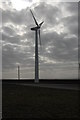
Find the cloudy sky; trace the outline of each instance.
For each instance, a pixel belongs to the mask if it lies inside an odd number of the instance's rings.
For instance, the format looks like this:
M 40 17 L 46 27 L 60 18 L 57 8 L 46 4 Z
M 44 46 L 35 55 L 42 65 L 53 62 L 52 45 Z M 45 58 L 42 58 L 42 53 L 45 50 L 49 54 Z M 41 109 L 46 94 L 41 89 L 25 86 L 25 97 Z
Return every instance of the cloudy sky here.
M 39 45 L 39 60 L 40 78 L 45 79 L 69 79 L 78 78 L 78 3 L 76 2 L 61 2 L 61 0 L 57 0 L 57 2 L 51 2 L 55 0 L 3 0 L 3 2 L 0 2 L 0 12 L 2 12 L 2 27 L 0 21 L 0 35 L 2 35 L 2 70 L 3 78 L 17 78 L 17 68 L 18 64 L 20 65 L 21 73 L 21 78 L 34 78 L 35 64 L 35 36 L 34 32 L 30 30 L 30 28 L 35 26 L 35 24 L 30 12 L 31 8 L 39 24 L 41 21 L 45 21 L 41 28 L 41 34 L 42 46 Z

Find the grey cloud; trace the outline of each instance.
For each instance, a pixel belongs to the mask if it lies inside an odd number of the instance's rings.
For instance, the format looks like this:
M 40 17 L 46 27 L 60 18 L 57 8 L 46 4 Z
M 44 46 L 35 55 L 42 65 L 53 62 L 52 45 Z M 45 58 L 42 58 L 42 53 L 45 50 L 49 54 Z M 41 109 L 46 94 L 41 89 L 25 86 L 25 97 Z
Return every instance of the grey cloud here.
M 64 5 L 67 11 L 71 12 L 71 14 L 76 14 L 74 15 L 78 14 L 78 2 L 65 2 L 64 4 L 66 5 Z
M 74 37 L 70 38 L 65 38 L 63 34 L 61 35 L 56 34 L 58 33 L 53 33 L 49 35 L 49 33 L 44 36 L 46 36 L 42 41 L 42 42 L 44 46 L 43 51 L 43 55 L 47 57 L 52 60 L 61 61 L 65 62 L 66 61 L 77 61 L 78 59 L 78 50 L 73 49 L 76 48 L 78 48 L 78 42 L 77 38 Z M 49 49 L 50 53 L 48 53 L 48 51 Z M 46 49 L 46 48 L 50 48 L 47 50 Z
M 5 26 L 7 27 L 3 26 L 3 31 L 5 31 L 5 33 L 9 36 L 15 36 L 16 34 L 16 32 L 12 29 L 14 28 L 11 28 L 7 26 Z
M 2 9 L 0 7 L 0 24 L 2 27 Z
M 40 4 L 36 7 L 34 9 L 38 16 L 38 20 L 39 19 L 43 18 L 45 22 L 46 26 L 48 25 L 46 24 L 53 25 L 57 24 L 56 16 L 59 17 L 60 17 L 61 13 L 60 9 L 58 7 L 47 4 L 43 2 L 40 3 L 42 4 Z
M 2 13 L 2 17 L 3 23 L 10 22 L 12 22 L 17 25 L 17 24 L 20 25 L 25 23 L 25 17 L 26 13 L 25 12 L 27 11 L 21 10 L 23 11 L 11 10 L 13 11 L 7 10 L 3 10 Z
M 42 41 L 43 45 L 47 44 L 51 42 L 51 44 L 55 42 L 60 39 L 61 39 L 61 35 L 60 35 L 53 31 L 53 32 L 48 33 L 44 33 L 42 36 L 43 41 L 42 39 Z
M 66 26 L 71 34 L 76 34 L 74 35 L 78 36 L 78 16 L 76 15 L 72 15 L 74 16 L 69 16 L 62 19 L 64 26 Z
M 9 45 L 7 45 L 3 48 L 2 53 L 3 53 L 2 56 L 3 64 L 2 62 L 3 69 L 8 68 L 13 68 L 11 67 L 15 68 L 17 62 L 18 63 L 19 63 L 24 66 L 33 66 L 34 62 L 34 59 L 30 58 L 31 57 L 32 57 L 33 52 L 30 52 L 30 54 L 26 53 L 28 52 L 23 53 L 22 54 L 19 50 L 15 51 L 13 46 Z M 24 60 L 24 58 L 25 58 L 25 59 Z
M 12 37 L 9 36 L 4 33 L 2 33 L 2 40 L 7 42 L 14 43 L 19 43 L 20 41 L 19 37 L 20 38 L 21 37 L 17 35 Z

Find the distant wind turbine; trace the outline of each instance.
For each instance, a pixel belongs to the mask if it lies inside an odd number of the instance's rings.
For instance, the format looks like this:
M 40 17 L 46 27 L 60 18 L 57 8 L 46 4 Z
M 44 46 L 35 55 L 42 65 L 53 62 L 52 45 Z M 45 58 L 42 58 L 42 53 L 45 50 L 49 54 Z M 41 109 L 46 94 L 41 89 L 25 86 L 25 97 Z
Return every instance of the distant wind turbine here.
M 36 27 L 31 28 L 31 30 L 35 31 L 35 83 L 38 83 L 39 81 L 39 68 L 38 55 L 38 34 L 39 36 L 39 41 L 41 46 L 41 42 L 40 31 L 41 25 L 42 25 L 44 21 L 39 24 L 38 23 L 35 18 L 31 9 L 30 10 L 30 11 L 35 22 L 36 26 Z
M 20 80 L 20 66 L 18 64 L 18 80 Z

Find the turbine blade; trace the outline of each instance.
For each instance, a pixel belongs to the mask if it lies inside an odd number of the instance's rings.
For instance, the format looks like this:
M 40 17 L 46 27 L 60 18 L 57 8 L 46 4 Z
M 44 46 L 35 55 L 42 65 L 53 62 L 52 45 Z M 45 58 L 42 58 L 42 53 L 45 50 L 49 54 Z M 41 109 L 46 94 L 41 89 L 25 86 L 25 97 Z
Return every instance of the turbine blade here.
M 35 18 L 31 9 L 30 10 L 30 11 L 32 15 L 36 25 L 39 26 Z
M 40 32 L 40 28 L 39 31 L 39 40 L 41 46 L 41 39 Z
M 44 21 L 40 23 L 39 25 L 41 28 L 41 26 L 44 22 Z

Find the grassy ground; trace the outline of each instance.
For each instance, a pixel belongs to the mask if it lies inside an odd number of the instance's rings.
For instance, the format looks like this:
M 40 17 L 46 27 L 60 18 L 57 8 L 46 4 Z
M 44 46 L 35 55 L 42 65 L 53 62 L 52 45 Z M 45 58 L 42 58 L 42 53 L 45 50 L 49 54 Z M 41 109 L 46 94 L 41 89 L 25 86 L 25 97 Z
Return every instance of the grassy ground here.
M 2 93 L 2 114 L 3 118 L 79 118 L 79 99 L 79 95 L 78 91 L 72 90 L 64 90 L 44 88 L 34 87 L 22 86 L 7 84 L 3 84 Z

